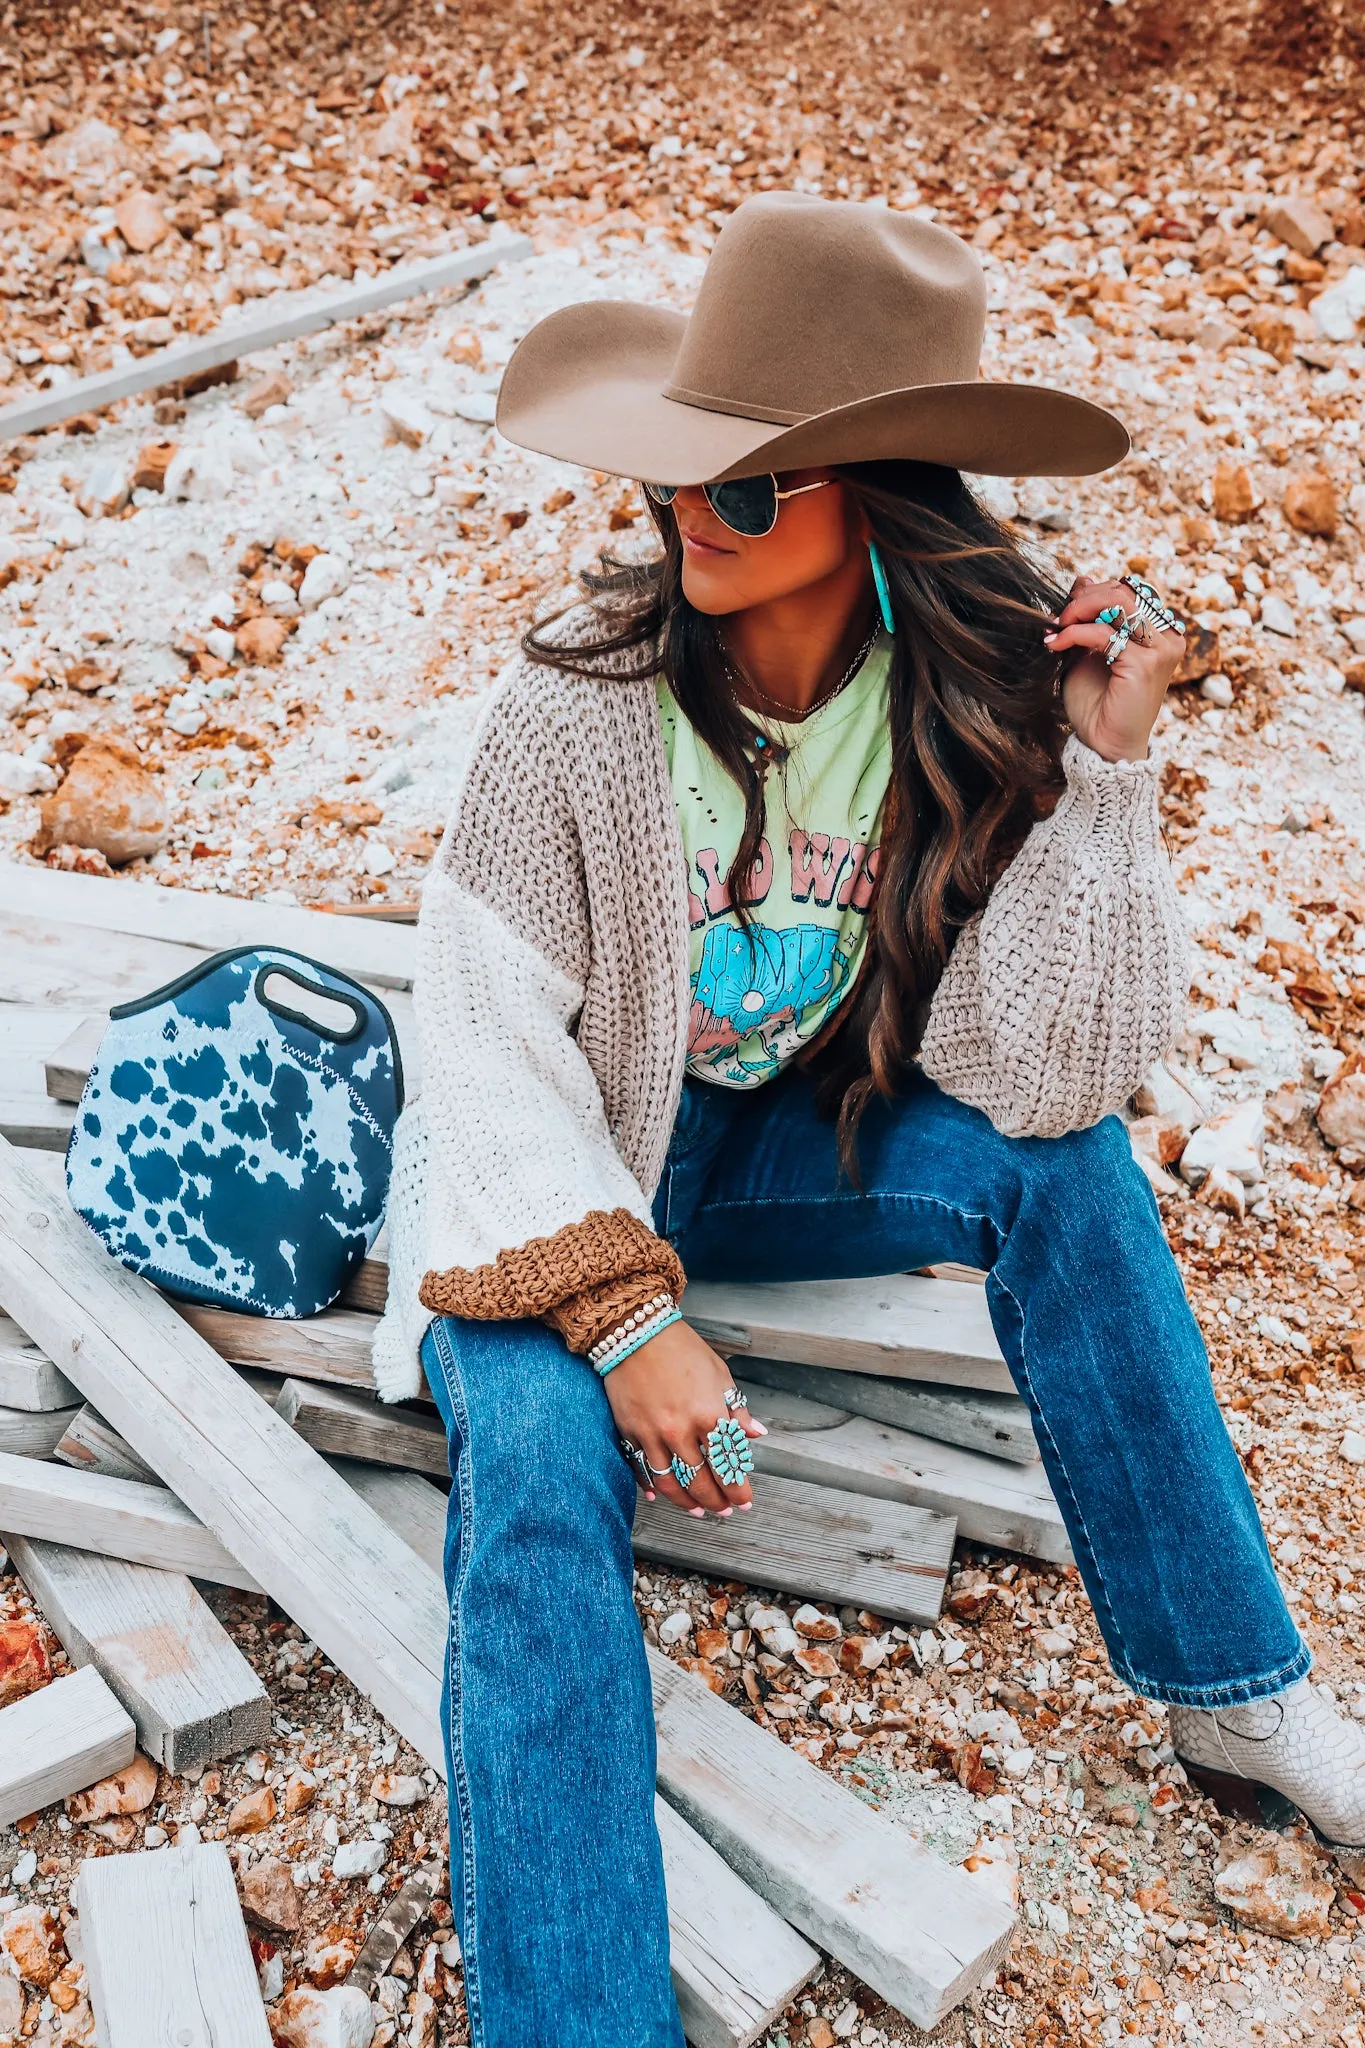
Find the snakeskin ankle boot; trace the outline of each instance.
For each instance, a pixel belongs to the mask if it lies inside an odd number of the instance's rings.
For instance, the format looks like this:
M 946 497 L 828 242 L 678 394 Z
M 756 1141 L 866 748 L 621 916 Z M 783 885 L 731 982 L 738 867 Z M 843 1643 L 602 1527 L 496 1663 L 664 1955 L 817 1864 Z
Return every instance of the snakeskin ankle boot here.
M 1345 1855 L 1365 1859 L 1365 1727 L 1342 1717 L 1305 1678 L 1281 1693 L 1240 1706 L 1208 1711 L 1173 1705 L 1168 1709 L 1170 1741 L 1190 1780 L 1228 1813 L 1263 1826 L 1282 1829 L 1301 1813 L 1324 1844 Z

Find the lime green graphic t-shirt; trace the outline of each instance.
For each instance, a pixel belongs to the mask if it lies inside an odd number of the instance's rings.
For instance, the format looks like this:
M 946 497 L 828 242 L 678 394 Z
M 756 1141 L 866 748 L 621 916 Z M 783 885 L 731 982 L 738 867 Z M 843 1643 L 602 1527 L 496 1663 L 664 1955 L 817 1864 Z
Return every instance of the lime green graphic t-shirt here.
M 765 830 L 755 868 L 747 931 L 739 926 L 725 882 L 743 833 L 743 793 L 683 715 L 666 683 L 657 685 L 663 735 L 689 876 L 691 1004 L 686 1065 L 691 1076 L 728 1086 L 748 1089 L 770 1079 L 817 1033 L 851 989 L 862 961 L 890 766 L 888 711 L 889 645 L 881 635 L 850 685 L 803 721 L 755 723 L 778 750 L 766 776 Z

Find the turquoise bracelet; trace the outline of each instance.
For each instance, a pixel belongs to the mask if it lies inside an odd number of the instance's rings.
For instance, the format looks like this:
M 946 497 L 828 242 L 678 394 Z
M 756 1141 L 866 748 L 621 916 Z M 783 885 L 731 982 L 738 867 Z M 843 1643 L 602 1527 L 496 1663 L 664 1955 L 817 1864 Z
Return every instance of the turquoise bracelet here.
M 663 1330 L 682 1319 L 680 1308 L 674 1307 L 672 1311 L 636 1330 L 621 1348 L 611 1353 L 596 1369 L 600 1378 L 605 1378 L 613 1369 Z

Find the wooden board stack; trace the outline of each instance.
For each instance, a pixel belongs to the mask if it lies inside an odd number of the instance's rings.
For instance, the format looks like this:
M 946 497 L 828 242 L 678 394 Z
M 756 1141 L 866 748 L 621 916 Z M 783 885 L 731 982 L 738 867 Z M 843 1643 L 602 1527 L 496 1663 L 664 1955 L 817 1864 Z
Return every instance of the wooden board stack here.
M 192 1577 L 268 1592 L 438 1771 L 444 1768 L 437 1709 L 447 1621 L 440 1572 L 448 1475 L 444 1436 L 429 1399 L 386 1408 L 375 1399 L 370 1348 L 388 1277 L 382 1238 L 336 1308 L 304 1323 L 175 1305 L 112 1262 L 67 1206 L 60 1155 L 110 1004 L 151 990 L 229 945 L 278 943 L 352 972 L 383 992 L 414 1072 L 410 987 L 416 935 L 405 926 L 14 866 L 0 872 L 0 1308 L 0 1531 L 32 1593 L 80 1671 L 0 1714 L 0 1818 L 75 1789 L 130 1758 L 134 1739 L 172 1770 L 268 1740 L 268 1698 L 190 1583 Z M 770 1432 L 759 1444 L 754 1513 L 720 1524 L 641 1504 L 634 1541 L 642 1558 L 920 1624 L 938 1618 L 956 1536 L 1066 1561 L 1067 1537 L 974 1278 L 901 1275 L 873 1282 L 690 1287 L 687 1317 L 724 1354 Z M 652 1654 L 675 1981 L 688 2038 L 708 2048 L 741 2048 L 764 2032 L 828 1950 L 921 2026 L 931 2027 L 996 1965 L 1011 1935 L 1013 1914 L 676 1666 Z M 204 1979 L 240 2039 L 251 2039 L 230 1874 L 161 1852 L 88 1864 L 80 1889 L 102 2037 L 122 2038 L 119 1924 L 192 1897 L 223 1921 Z M 175 1641 L 175 1671 L 127 1646 Z

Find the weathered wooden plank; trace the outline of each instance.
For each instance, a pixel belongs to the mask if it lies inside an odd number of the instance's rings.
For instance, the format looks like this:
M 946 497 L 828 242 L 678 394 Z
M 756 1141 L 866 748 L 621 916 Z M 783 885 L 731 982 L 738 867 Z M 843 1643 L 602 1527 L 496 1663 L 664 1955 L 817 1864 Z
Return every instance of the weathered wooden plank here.
M 0 1407 L 0 1452 L 37 1460 L 46 1460 L 53 1456 L 63 1435 L 79 1411 L 75 1409 L 36 1411 L 16 1408 Z
M 956 1528 L 952 1518 L 861 1497 L 849 1491 L 759 1472 L 753 1479 L 753 1508 L 725 1519 L 694 1519 L 661 1498 L 637 1503 L 632 1539 L 636 1554 L 696 1571 L 869 1610 L 903 1622 L 933 1622 L 940 1612 Z
M 64 1151 L 71 1124 L 71 1110 L 50 1100 L 45 1084 L 44 1062 L 69 1034 L 76 1015 L 70 1008 L 0 1001 L 0 1134 L 16 1144 Z
M 35 866 L 0 864 L 0 903 L 7 913 L 36 917 L 52 925 L 83 926 L 104 932 L 185 946 L 202 955 L 246 945 L 287 947 L 380 987 L 410 988 L 415 954 L 415 931 L 393 924 L 336 918 L 320 911 L 236 898 L 216 892 L 70 874 Z
M 137 998 L 194 969 L 205 957 L 200 949 L 149 938 L 135 938 L 89 926 L 65 923 L 55 924 L 42 917 L 11 910 L 0 895 L 0 1002 L 74 1007 L 87 1012 Z
M 832 1368 L 745 1357 L 739 1361 L 739 1380 L 766 1390 L 780 1390 L 926 1436 L 1016 1462 L 1029 1464 L 1039 1456 L 1027 1404 L 1015 1396 L 844 1372 Z M 760 1394 L 756 1410 L 767 1420 L 766 1395 Z
M 270 2048 L 271 2037 L 229 1858 L 222 1842 L 204 1842 L 150 1852 L 85 1859 L 72 1890 L 80 1921 L 82 1954 L 100 2048 L 145 2048 L 182 2043 L 195 2048 Z
M 341 1476 L 379 1514 L 380 1518 L 436 1572 L 442 1573 L 447 1515 L 447 1494 L 419 1473 L 345 1458 L 328 1459 Z
M 31 433 L 83 412 L 99 410 L 125 397 L 183 380 L 244 356 L 358 317 L 396 302 L 480 278 L 502 261 L 521 261 L 534 251 L 528 236 L 500 235 L 460 250 L 398 266 L 383 274 L 323 291 L 311 289 L 272 296 L 260 311 L 222 326 L 202 337 L 178 343 L 118 367 L 75 380 L 39 396 L 26 396 L 0 409 L 0 440 Z
M 314 1450 L 446 1477 L 449 1473 L 445 1430 L 437 1417 L 394 1406 L 381 1406 L 373 1397 L 324 1385 L 287 1378 L 276 1402 L 276 1411 Z
M 0 1529 L 249 1591 L 261 1590 L 253 1576 L 167 1487 L 109 1477 L 0 1453 Z
M 130 1764 L 136 1748 L 134 1723 L 96 1669 L 86 1669 L 56 1680 L 41 1690 L 0 1709 L 0 1826 L 6 1826 Z
M 441 1583 L 266 1404 L 257 1398 L 148 1283 L 109 1260 L 80 1219 L 50 1201 L 11 1148 L 0 1144 L 0 1299 L 115 1428 L 407 1739 L 440 1770 L 444 1761 L 435 1686 L 444 1665 L 447 1618 Z
M 816 1432 L 773 1429 L 753 1445 L 757 1469 L 824 1488 L 839 1487 L 867 1497 L 916 1505 L 955 1517 L 959 1536 L 1057 1562 L 1073 1561 L 1069 1539 L 1041 1462 L 1023 1466 L 856 1417 L 834 1429 Z
M 10 1407 L 36 1412 L 69 1409 L 80 1404 L 79 1390 L 55 1366 L 7 1314 L 0 1313 L 0 1403 Z
M 832 1954 L 920 2028 L 931 2028 L 998 1964 L 1009 1943 L 1015 1916 L 1002 1902 L 927 1850 L 905 1830 L 717 1697 L 692 1675 L 652 1649 L 648 1652 L 658 1734 L 658 1789 L 742 1878 L 809 1939 Z
M 88 1403 L 75 1410 L 52 1454 L 56 1460 L 73 1468 L 114 1478 L 142 1480 L 157 1484 L 157 1475 Z
M 47 1094 L 56 1102 L 79 1103 L 88 1075 L 108 1024 L 108 1014 L 101 1013 L 81 1018 L 44 1059 L 44 1080 Z
M 270 1740 L 270 1701 L 257 1675 L 185 1575 L 101 1557 L 60 1545 L 11 1534 L 5 1536 L 14 1564 L 75 1665 L 94 1667 L 133 1719 L 140 1747 L 170 1771 L 207 1763 Z
M 375 1317 L 336 1307 L 309 1319 L 266 1318 L 184 1301 L 173 1303 L 175 1310 L 222 1357 L 236 1365 L 259 1365 L 287 1376 L 372 1391 L 374 1382 L 371 1355 Z
M 777 1283 L 720 1283 L 692 1281 L 684 1299 L 684 1314 L 695 1329 L 724 1354 L 785 1360 L 868 1374 L 1013 1393 L 1013 1384 L 990 1323 L 984 1290 L 950 1281 L 904 1274 L 871 1279 Z
M 990 1324 L 984 1289 L 911 1274 L 855 1281 L 814 1281 L 783 1284 L 691 1282 L 682 1305 L 689 1323 L 730 1357 L 791 1361 L 869 1375 L 1014 1394 L 1013 1383 Z M 269 1362 L 302 1377 L 328 1377 L 302 1362 L 324 1343 L 346 1358 L 350 1382 L 363 1385 L 366 1365 L 360 1349 L 373 1331 L 354 1321 L 321 1341 L 313 1334 L 326 1317 L 305 1324 L 275 1325 L 274 1352 Z M 382 1311 L 387 1288 L 387 1265 L 372 1255 L 342 1297 L 348 1310 Z M 232 1340 L 245 1346 L 253 1340 L 243 1332 Z
M 750 1361 L 807 1363 L 832 1371 L 996 1391 L 1018 1400 L 991 1328 L 983 1290 L 953 1282 L 902 1275 L 861 1282 L 804 1282 L 786 1286 L 690 1284 L 683 1304 L 689 1321 L 729 1357 L 740 1377 Z M 247 1317 L 228 1311 L 180 1304 L 181 1311 L 221 1354 L 234 1362 L 265 1364 L 296 1377 L 365 1387 L 373 1384 L 370 1352 L 375 1320 L 361 1308 L 380 1309 L 387 1284 L 387 1268 L 372 1256 L 343 1296 L 346 1305 L 304 1322 Z
M 754 1892 L 666 1801 L 656 1798 L 655 1813 L 662 1848 L 668 1902 L 672 1977 L 685 2035 L 694 2048 L 751 2048 L 820 1965 L 820 1955 Z

